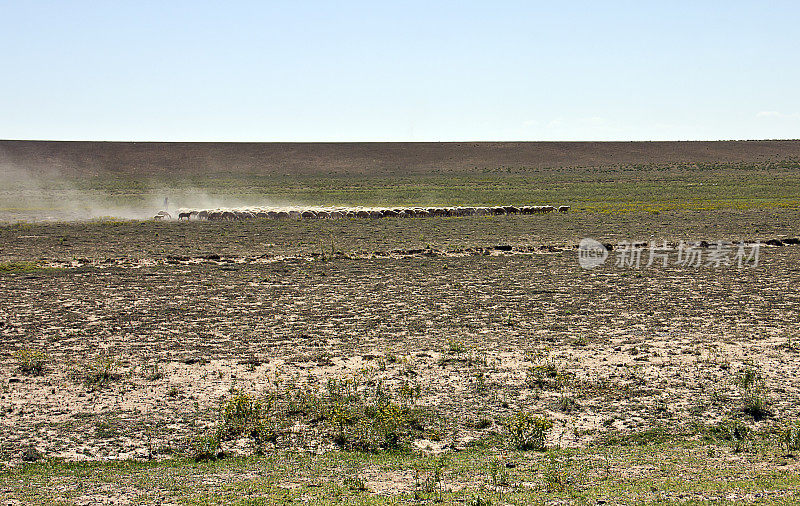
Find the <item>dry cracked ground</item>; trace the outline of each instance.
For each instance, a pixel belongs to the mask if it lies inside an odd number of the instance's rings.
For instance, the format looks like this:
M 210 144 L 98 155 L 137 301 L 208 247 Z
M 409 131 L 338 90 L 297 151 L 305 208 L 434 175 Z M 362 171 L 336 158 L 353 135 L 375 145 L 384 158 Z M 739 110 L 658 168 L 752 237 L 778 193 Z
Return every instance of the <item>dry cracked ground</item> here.
M 607 229 L 606 240 L 759 240 L 792 236 L 792 216 L 764 213 L 709 215 L 703 220 L 697 214 L 590 217 L 574 215 L 543 222 L 536 217 L 459 218 L 311 224 L 259 221 L 235 224 L 159 224 L 143 222 L 23 225 L 2 227 L 4 270 L 0 275 L 0 453 L 5 463 L 15 465 L 31 445 L 46 456 L 95 460 L 163 457 L 186 449 L 188 439 L 216 422 L 219 401 L 239 390 L 258 396 L 282 386 L 322 389 L 330 378 L 351 378 L 419 392 L 410 402 L 437 415 L 439 437 L 419 438 L 414 445 L 433 452 L 454 450 L 501 431 L 501 420 L 520 410 L 543 415 L 556 422 L 548 436 L 550 445 L 584 447 L 604 438 L 662 428 L 674 429 L 737 419 L 757 430 L 798 419 L 800 344 L 798 333 L 800 246 L 763 246 L 758 267 L 616 267 L 614 251 L 603 266 L 590 271 L 580 268 L 575 247 L 583 233 L 598 237 Z M 762 380 L 767 405 L 763 418 L 746 416 L 741 379 L 749 371 Z M 290 444 L 320 453 L 333 444 L 299 423 Z M 42 375 L 20 372 L 20 350 L 39 350 L 47 356 Z M 92 384 L 86 381 L 103 366 L 108 376 Z M 250 451 L 243 443 L 234 441 L 229 451 Z

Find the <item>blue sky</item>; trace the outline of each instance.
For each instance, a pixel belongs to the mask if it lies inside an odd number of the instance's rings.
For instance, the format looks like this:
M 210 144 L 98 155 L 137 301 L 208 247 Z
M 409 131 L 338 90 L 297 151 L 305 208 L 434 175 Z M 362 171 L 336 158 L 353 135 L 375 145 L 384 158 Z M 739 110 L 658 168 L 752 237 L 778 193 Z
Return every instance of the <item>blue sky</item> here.
M 608 140 L 678 140 L 800 138 L 800 2 L 685 1 L 537 2 L 346 2 L 202 2 L 0 1 L 0 139 L 262 141 Z

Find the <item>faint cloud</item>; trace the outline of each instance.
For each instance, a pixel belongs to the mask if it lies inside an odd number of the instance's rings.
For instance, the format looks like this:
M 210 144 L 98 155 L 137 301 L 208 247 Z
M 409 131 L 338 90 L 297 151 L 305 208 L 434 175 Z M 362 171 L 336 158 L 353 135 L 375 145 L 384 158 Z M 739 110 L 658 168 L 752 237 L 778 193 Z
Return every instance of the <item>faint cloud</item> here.
M 759 111 L 756 115 L 756 117 L 761 118 L 768 118 L 791 119 L 796 119 L 800 118 L 800 114 L 795 113 L 793 114 L 788 114 L 777 111 Z

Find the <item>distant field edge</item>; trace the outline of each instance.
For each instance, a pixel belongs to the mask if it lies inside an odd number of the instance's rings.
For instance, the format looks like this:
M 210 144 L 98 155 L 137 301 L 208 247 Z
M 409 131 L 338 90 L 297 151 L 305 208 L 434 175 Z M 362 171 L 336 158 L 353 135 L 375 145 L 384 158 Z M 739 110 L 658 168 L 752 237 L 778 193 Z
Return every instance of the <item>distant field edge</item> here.
M 279 175 L 351 174 L 355 175 L 465 173 L 489 169 L 621 166 L 645 164 L 726 163 L 759 163 L 782 160 L 800 160 L 800 140 L 681 141 L 484 142 L 148 142 L 0 140 L 0 166 L 7 175 L 18 173 L 80 177 L 110 174 L 145 176 L 260 173 Z

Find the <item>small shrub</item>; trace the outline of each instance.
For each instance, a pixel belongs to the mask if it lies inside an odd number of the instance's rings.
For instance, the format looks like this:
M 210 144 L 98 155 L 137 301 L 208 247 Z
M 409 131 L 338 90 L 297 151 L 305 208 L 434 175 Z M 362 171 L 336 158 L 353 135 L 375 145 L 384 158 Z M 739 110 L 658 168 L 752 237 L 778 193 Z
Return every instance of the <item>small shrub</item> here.
M 477 391 L 482 392 L 487 389 L 486 378 L 485 374 L 481 370 L 475 374 L 475 387 Z
M 492 506 L 492 503 L 490 499 L 486 498 L 479 494 L 475 494 L 469 499 L 466 504 L 468 506 Z
M 362 492 L 367 490 L 366 484 L 362 478 L 357 475 L 353 475 L 348 477 L 344 479 L 344 486 L 348 488 L 353 491 Z
M 48 361 L 48 357 L 42 352 L 38 350 L 28 349 L 21 349 L 14 354 L 17 361 L 20 372 L 27 375 L 41 375 L 44 371 L 45 365 Z
M 770 415 L 769 404 L 765 388 L 761 387 L 753 387 L 743 392 L 743 401 L 744 405 L 743 410 L 746 414 L 752 416 L 754 420 L 759 421 Z
M 348 449 L 371 452 L 383 449 L 387 450 L 406 449 L 415 429 L 422 429 L 415 412 L 409 408 L 395 404 L 389 404 L 378 408 L 368 407 L 361 414 L 354 409 L 338 411 L 336 417 L 331 417 L 331 422 L 337 424 L 337 432 L 333 440 L 341 446 Z
M 93 388 L 100 388 L 120 379 L 122 374 L 119 371 L 119 365 L 117 361 L 110 357 L 99 357 L 94 360 L 86 364 L 86 368 L 84 372 L 84 380 L 87 385 Z
M 559 367 L 558 363 L 548 357 L 540 361 L 527 369 L 526 376 L 526 383 L 529 388 L 548 389 L 555 389 L 568 387 L 576 383 L 575 375 L 573 373 L 563 370 Z
M 542 470 L 543 477 L 549 489 L 553 490 L 562 491 L 566 490 L 572 485 L 569 473 L 569 469 L 571 462 L 571 456 L 567 455 L 566 460 L 559 460 L 551 453 L 549 453 L 547 463 Z
M 98 438 L 103 439 L 111 439 L 115 438 L 119 436 L 118 427 L 113 423 L 109 421 L 99 421 L 95 423 L 95 433 Z
M 794 425 L 786 428 L 780 433 L 781 440 L 779 440 L 788 453 L 800 451 L 800 423 L 795 423 Z
M 443 467 L 441 462 L 436 462 L 430 469 L 417 469 L 415 473 L 415 500 L 419 501 L 426 499 L 433 498 L 435 502 L 441 502 L 442 482 Z
M 194 438 L 191 442 L 190 447 L 190 456 L 195 462 L 199 462 L 209 460 L 215 460 L 224 456 L 221 447 L 220 436 L 216 430 Z
M 36 263 L 32 262 L 24 261 L 9 261 L 5 262 L 0 262 L 0 274 L 9 273 L 18 273 L 33 272 L 39 269 Z
M 422 390 L 420 385 L 416 383 L 412 384 L 408 382 L 404 381 L 400 386 L 399 390 L 399 394 L 403 399 L 408 401 L 410 404 L 414 404 L 419 398 L 421 394 Z
M 752 368 L 746 368 L 739 376 L 736 381 L 741 391 L 743 405 L 742 410 L 747 414 L 757 421 L 761 420 L 770 415 L 768 396 L 768 391 L 764 380 L 760 372 Z
M 34 445 L 30 445 L 23 451 L 21 457 L 24 462 L 35 462 L 42 459 L 43 455 Z
M 754 368 L 748 368 L 742 371 L 737 379 L 737 384 L 741 390 L 747 390 L 751 388 L 761 379 L 761 375 Z
M 157 363 L 148 364 L 143 367 L 143 375 L 146 380 L 151 381 L 156 381 L 162 379 L 164 375 L 160 368 L 159 364 Z
M 512 447 L 521 450 L 544 450 L 546 446 L 546 433 L 553 426 L 552 422 L 544 418 L 525 412 L 518 412 L 504 420 L 504 426 L 506 430 L 508 439 Z
M 449 338 L 447 345 L 447 351 L 451 353 L 459 354 L 464 353 L 467 349 L 466 345 L 461 341 L 454 338 Z
M 745 449 L 752 436 L 750 428 L 743 423 L 737 420 L 723 420 L 711 431 L 720 439 L 729 442 L 736 453 L 740 452 Z
M 266 445 L 269 443 L 275 443 L 284 431 L 283 420 L 274 418 L 270 418 L 261 421 L 249 431 L 252 439 L 254 453 L 258 455 L 262 455 L 266 453 Z
M 581 407 L 578 402 L 574 397 L 566 396 L 561 396 L 558 402 L 559 408 L 563 411 L 569 413 L 573 411 L 577 410 Z
M 581 334 L 581 335 L 577 337 L 573 344 L 576 346 L 585 346 L 588 344 L 588 340 L 585 335 Z
M 244 393 L 237 393 L 233 397 L 223 400 L 220 405 L 220 415 L 221 421 L 220 436 L 226 439 L 238 437 L 244 434 L 250 434 L 255 428 L 259 426 L 262 419 L 262 405 L 260 401 Z
M 497 459 L 493 459 L 489 464 L 489 470 L 490 480 L 493 486 L 508 486 L 510 483 L 510 476 L 503 462 Z
M 526 374 L 526 382 L 529 387 L 542 389 L 555 386 L 559 373 L 555 365 L 551 363 L 546 363 L 529 367 Z

